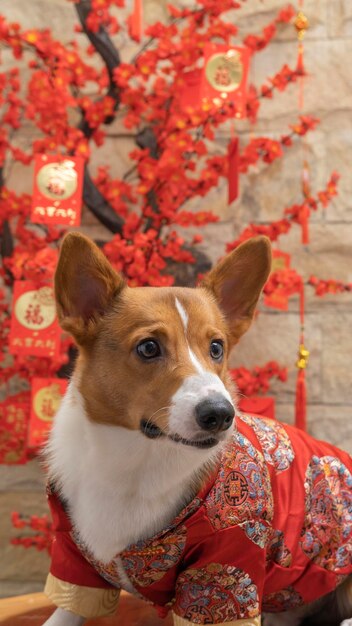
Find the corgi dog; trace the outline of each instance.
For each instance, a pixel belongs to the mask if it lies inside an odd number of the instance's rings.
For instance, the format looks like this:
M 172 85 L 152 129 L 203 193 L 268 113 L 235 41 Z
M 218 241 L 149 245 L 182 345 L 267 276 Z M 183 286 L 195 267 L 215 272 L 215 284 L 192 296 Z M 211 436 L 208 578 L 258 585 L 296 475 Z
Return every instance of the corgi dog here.
M 48 497 L 53 517 L 55 535 L 46 592 L 57 607 L 45 626 L 81 626 L 86 619 L 113 614 L 122 588 L 153 604 L 162 616 L 172 611 L 175 625 L 204 624 L 243 626 L 272 626 L 325 625 L 352 624 L 352 459 L 348 454 L 277 421 L 240 413 L 227 367 L 229 353 L 252 322 L 260 295 L 271 269 L 270 241 L 264 237 L 253 238 L 238 247 L 213 268 L 198 288 L 130 288 L 92 241 L 75 231 L 64 237 L 54 283 L 58 317 L 61 327 L 72 335 L 80 351 L 72 379 L 54 422 L 47 449 Z

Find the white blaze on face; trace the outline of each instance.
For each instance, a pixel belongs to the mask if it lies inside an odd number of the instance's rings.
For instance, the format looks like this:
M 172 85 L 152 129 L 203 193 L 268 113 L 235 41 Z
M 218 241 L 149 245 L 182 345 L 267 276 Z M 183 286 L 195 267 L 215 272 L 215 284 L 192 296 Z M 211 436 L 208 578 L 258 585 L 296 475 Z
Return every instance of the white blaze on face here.
M 187 377 L 171 399 L 171 408 L 169 416 L 169 423 L 171 434 L 177 434 L 186 439 L 192 439 L 204 433 L 197 423 L 195 417 L 195 408 L 199 403 L 208 398 L 213 394 L 220 394 L 225 398 L 233 405 L 232 398 L 221 380 L 217 375 L 210 371 L 206 370 L 197 358 L 190 346 L 187 337 L 188 322 L 189 320 L 188 315 L 185 309 L 176 297 L 176 307 L 182 321 L 189 354 L 189 358 L 194 368 L 196 373 Z M 233 429 L 227 429 L 226 436 L 230 434 Z
M 176 297 L 176 307 L 183 323 L 186 341 L 190 358 L 190 359 L 196 370 L 199 374 L 203 374 L 205 371 L 201 364 L 196 357 L 194 353 L 191 349 L 187 339 L 188 317 L 188 315 L 184 308 L 178 299 Z

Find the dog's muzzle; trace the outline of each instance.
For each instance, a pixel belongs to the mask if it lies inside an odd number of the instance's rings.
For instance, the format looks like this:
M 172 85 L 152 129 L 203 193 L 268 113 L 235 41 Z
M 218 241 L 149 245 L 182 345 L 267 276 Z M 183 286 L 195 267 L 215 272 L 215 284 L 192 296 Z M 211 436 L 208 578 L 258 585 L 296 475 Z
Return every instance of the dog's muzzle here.
M 201 427 L 202 430 L 213 433 L 219 433 L 228 430 L 232 425 L 235 413 L 234 407 L 225 397 L 220 394 L 213 394 L 213 395 L 197 404 L 195 408 L 195 415 L 197 424 Z

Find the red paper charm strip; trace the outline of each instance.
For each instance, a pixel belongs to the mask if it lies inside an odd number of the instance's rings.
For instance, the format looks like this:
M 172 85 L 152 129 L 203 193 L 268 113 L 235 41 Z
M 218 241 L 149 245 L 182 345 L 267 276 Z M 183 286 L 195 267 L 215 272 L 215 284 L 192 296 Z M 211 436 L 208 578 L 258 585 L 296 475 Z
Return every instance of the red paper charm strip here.
M 63 396 L 67 387 L 68 381 L 64 379 L 54 378 L 32 378 L 32 396 L 28 438 L 28 447 L 32 450 L 42 446 L 46 442 L 47 436 L 52 424 L 53 419 L 59 408 Z
M 246 116 L 246 100 L 247 96 L 246 91 L 250 57 L 250 50 L 246 47 L 229 46 L 214 44 L 207 44 L 204 50 L 204 66 L 201 85 L 201 99 L 211 101 L 215 104 L 220 106 L 225 102 L 232 102 L 236 108 L 235 117 L 242 118 Z
M 76 226 L 80 225 L 82 198 L 83 172 L 83 160 L 79 157 L 64 157 L 60 155 L 54 156 L 41 154 L 35 156 L 34 185 L 33 189 L 31 221 L 35 223 L 43 223 L 53 225 L 63 225 Z
M 59 350 L 61 331 L 57 321 L 53 289 L 47 285 L 39 285 L 33 281 L 14 281 L 11 326 L 9 337 L 9 349 L 12 354 L 18 354 L 49 357 L 57 354 Z
M 9 398 L 0 405 L 0 464 L 23 464 L 27 461 L 26 448 L 26 444 L 29 415 L 29 401 L 25 402 L 24 394 L 19 394 Z

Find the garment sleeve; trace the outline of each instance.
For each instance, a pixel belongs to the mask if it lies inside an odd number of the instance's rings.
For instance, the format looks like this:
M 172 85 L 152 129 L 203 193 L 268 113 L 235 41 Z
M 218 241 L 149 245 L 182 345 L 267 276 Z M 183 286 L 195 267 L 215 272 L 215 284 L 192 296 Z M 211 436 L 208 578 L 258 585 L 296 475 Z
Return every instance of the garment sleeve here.
M 114 614 L 117 608 L 120 590 L 115 588 L 105 589 L 76 585 L 62 580 L 49 573 L 44 590 L 49 599 L 58 607 L 65 609 L 84 618 L 95 618 L 108 616 Z
M 248 535 L 248 529 L 238 526 L 217 532 L 208 539 L 197 546 L 192 555 L 191 560 L 177 578 L 175 600 L 173 610 L 176 615 L 176 626 L 182 626 L 187 623 L 208 624 L 241 624 L 250 626 L 260 624 L 261 607 L 265 569 L 265 550 L 251 540 Z
M 113 586 L 100 576 L 92 564 L 88 562 L 71 536 L 71 523 L 63 506 L 56 494 L 49 493 L 48 497 L 53 519 L 54 535 L 51 554 L 51 565 L 45 588 L 45 593 L 53 602 L 57 606 L 87 618 L 104 616 L 113 614 L 117 607 L 120 590 Z

